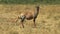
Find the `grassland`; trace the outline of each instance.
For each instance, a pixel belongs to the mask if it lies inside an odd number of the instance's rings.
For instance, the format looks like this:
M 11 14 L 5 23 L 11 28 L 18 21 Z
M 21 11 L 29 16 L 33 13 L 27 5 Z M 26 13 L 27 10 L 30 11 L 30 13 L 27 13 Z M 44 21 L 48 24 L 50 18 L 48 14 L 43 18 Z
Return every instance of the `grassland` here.
M 40 5 L 40 9 L 38 17 L 36 20 L 36 28 L 32 28 L 34 27 L 34 24 L 32 20 L 25 20 L 24 23 L 25 28 L 22 28 L 20 21 L 16 22 L 15 22 L 17 18 L 17 16 L 19 16 L 21 12 L 27 11 L 24 9 L 28 8 L 28 12 L 29 10 L 34 11 L 30 8 L 33 8 L 34 10 L 35 5 L 0 5 L 0 34 L 60 34 L 60 5 Z
M 43 4 L 60 4 L 60 0 L 0 0 L 0 4 L 38 4 L 36 3 Z

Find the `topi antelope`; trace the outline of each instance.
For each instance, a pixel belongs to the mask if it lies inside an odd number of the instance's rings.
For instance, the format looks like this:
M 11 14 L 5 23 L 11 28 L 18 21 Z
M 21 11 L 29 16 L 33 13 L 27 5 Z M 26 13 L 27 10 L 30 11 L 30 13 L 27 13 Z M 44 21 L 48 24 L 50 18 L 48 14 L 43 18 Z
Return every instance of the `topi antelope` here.
M 29 20 L 33 19 L 34 25 L 35 26 L 36 26 L 35 21 L 38 15 L 39 11 L 39 6 L 36 6 L 36 11 L 35 11 L 32 13 L 33 12 L 29 12 L 21 13 L 19 18 L 19 15 L 17 21 L 16 21 L 17 23 L 18 19 L 21 19 L 21 22 L 23 29 L 24 27 L 23 23 L 25 19 Z

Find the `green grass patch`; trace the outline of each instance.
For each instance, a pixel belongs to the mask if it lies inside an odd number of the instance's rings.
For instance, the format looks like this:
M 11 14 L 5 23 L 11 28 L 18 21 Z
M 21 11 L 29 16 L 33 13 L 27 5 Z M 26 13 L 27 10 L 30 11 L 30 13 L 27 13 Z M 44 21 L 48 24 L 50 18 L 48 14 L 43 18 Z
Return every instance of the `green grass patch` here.
M 41 4 L 60 4 L 60 0 L 0 0 L 0 4 L 38 4 L 36 3 Z

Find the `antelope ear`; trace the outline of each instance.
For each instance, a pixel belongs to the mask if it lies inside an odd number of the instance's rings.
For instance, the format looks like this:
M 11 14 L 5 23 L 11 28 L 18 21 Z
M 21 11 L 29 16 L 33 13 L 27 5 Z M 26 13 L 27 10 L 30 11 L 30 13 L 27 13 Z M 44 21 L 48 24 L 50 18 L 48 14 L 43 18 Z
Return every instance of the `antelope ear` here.
M 18 15 L 18 19 L 22 19 L 19 17 Z
M 19 15 L 18 18 L 19 20 Z
M 18 19 L 22 19 L 22 18 L 18 16 Z

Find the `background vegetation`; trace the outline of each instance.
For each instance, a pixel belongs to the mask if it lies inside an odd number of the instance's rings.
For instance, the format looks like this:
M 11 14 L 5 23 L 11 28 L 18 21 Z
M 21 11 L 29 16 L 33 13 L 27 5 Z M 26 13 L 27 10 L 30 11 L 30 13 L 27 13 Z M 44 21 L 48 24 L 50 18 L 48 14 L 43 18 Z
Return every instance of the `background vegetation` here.
M 60 0 L 0 0 L 0 4 L 34 4 L 38 3 L 43 4 L 60 4 Z

